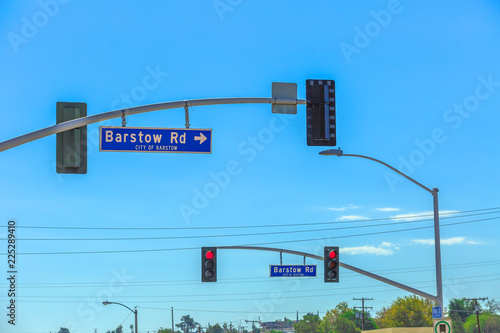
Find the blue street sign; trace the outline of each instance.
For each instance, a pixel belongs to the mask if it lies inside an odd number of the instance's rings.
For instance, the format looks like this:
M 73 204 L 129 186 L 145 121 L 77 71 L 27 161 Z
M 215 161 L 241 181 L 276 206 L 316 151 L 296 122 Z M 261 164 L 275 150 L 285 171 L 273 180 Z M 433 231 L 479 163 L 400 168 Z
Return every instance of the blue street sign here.
M 153 152 L 176 153 L 211 153 L 212 133 L 212 129 L 182 129 L 160 128 L 138 127 L 122 127 L 100 126 L 100 151 L 113 152 Z
M 270 277 L 310 277 L 308 276 L 315 277 L 316 275 L 316 265 L 270 265 Z
M 433 319 L 438 319 L 442 318 L 442 308 L 440 307 L 433 307 L 432 309 L 432 313 Z

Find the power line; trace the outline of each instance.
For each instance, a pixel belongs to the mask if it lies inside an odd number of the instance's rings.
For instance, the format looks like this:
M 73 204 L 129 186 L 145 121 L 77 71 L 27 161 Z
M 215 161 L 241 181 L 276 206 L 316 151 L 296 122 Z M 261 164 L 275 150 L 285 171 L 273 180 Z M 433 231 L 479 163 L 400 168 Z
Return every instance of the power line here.
M 57 252 L 34 252 L 18 253 L 18 255 L 58 255 L 81 254 L 104 254 L 127 253 L 156 252 L 192 250 L 198 250 L 200 247 L 191 247 L 189 248 L 171 248 L 149 249 L 123 250 L 112 250 L 90 251 L 79 251 Z M 358 237 L 375 235 L 393 233 L 429 229 L 434 227 L 432 226 L 425 226 L 423 227 L 419 227 L 395 230 L 391 230 L 361 234 L 327 237 L 304 239 L 255 243 L 241 244 L 245 246 L 255 246 L 279 244 L 313 241 L 318 241 L 327 239 L 329 240 L 334 239 Z M 496 217 L 492 218 L 489 218 L 477 220 L 458 222 L 439 225 L 442 227 L 465 224 L 482 222 L 486 221 L 499 219 L 500 217 Z M 0 255 L 6 255 L 6 253 L 0 253 Z
M 114 297 L 117 299 L 133 299 L 141 297 L 150 298 L 165 298 L 172 302 L 185 302 L 208 301 L 214 301 L 214 297 L 223 296 L 233 296 L 256 295 L 268 295 L 270 291 L 265 291 L 263 292 L 249 292 L 217 294 L 189 294 L 167 295 L 151 295 L 147 296 L 143 295 L 123 295 Z M 67 295 L 56 296 L 50 295 L 31 295 L 33 296 L 25 295 L 27 296 L 22 295 L 18 297 L 23 299 L 28 298 L 60 299 L 71 298 L 77 299 L 82 298 L 87 299 L 88 295 L 79 296 Z M 293 298 L 316 297 L 323 295 L 325 291 L 324 289 L 310 289 L 304 290 L 287 291 L 287 294 L 291 293 L 295 294 L 300 293 L 322 292 L 320 295 L 307 295 L 287 296 Z M 456 277 L 452 278 L 462 280 L 498 276 L 500 275 L 500 273 L 496 273 L 492 274 L 487 274 L 471 276 Z M 335 292 L 338 290 L 347 290 L 371 288 L 376 288 L 381 285 L 364 285 L 366 286 L 346 287 L 341 287 L 335 288 Z M 210 299 L 197 299 L 195 300 L 191 299 L 183 301 L 169 300 L 173 297 L 187 298 L 194 297 L 206 297 Z M 420 281 L 408 282 L 408 284 L 416 285 L 426 283 L 434 282 L 434 280 L 424 280 L 426 281 L 418 280 Z M 237 299 L 225 299 L 228 300 L 239 300 Z M 221 301 L 223 300 L 215 299 L 215 301 Z M 492 280 L 498 280 L 499 278 Z M 451 279 L 447 279 L 448 282 Z
M 366 290 L 352 291 L 353 288 L 348 288 L 352 290 L 346 293 L 334 293 L 328 294 L 322 293 L 318 295 L 289 296 L 287 296 L 287 299 L 297 299 L 315 297 L 313 298 L 322 297 L 342 296 L 356 294 L 361 294 L 366 293 Z M 175 300 L 171 300 L 170 299 L 157 301 L 153 300 L 134 300 L 135 302 L 142 303 L 186 303 L 195 302 L 199 303 L 204 302 L 214 302 L 213 299 L 205 299 Z M 53 300 L 55 301 L 47 300 L 44 296 L 44 300 L 23 300 L 23 303 L 81 303 L 81 300 Z M 235 298 L 230 299 L 220 299 L 214 300 L 220 302 L 228 302 L 255 301 L 262 300 L 262 298 L 251 298 L 247 299 Z M 367 292 L 373 293 L 402 292 L 396 288 L 392 289 L 373 290 Z M 494 278 L 496 279 L 491 279 L 472 281 L 467 282 L 467 284 L 488 282 L 491 281 L 499 281 L 500 278 Z M 435 287 L 435 285 L 426 285 L 419 288 L 431 288 Z M 423 283 L 424 281 L 420 281 L 418 283 Z M 433 281 L 426 281 L 424 282 L 435 282 Z M 368 288 L 366 287 L 358 287 L 361 288 Z
M 347 221 L 314 222 L 308 223 L 289 224 L 259 225 L 233 226 L 222 226 L 200 227 L 78 227 L 56 226 L 38 226 L 22 225 L 16 226 L 16 228 L 37 229 L 57 229 L 70 230 L 74 229 L 79 230 L 203 230 L 226 229 L 258 228 L 281 227 L 288 227 L 299 226 L 331 224 L 354 223 L 392 220 L 411 219 L 423 217 L 433 216 L 433 214 L 420 214 L 416 215 L 407 215 L 400 217 L 390 217 L 374 219 L 363 219 Z M 500 207 L 491 207 L 493 208 L 488 208 L 442 213 L 438 214 L 441 216 L 452 215 L 474 212 L 493 210 L 498 210 Z M 491 212 L 487 213 L 466 215 L 467 216 L 471 216 L 487 214 L 497 212 Z M 432 222 L 432 219 L 427 220 Z
M 27 241 L 119 241 L 142 240 L 192 239 L 203 238 L 218 238 L 241 237 L 258 236 L 282 234 L 288 234 L 312 232 L 317 232 L 352 229 L 367 228 L 390 226 L 406 224 L 427 222 L 432 220 L 427 219 L 425 220 L 417 220 L 396 222 L 377 224 L 364 225 L 330 228 L 303 230 L 276 231 L 270 232 L 249 233 L 241 234 L 206 235 L 169 236 L 153 237 L 119 237 L 97 238 L 17 238 L 18 240 Z M 475 214 L 460 216 L 453 216 L 442 219 L 445 219 L 463 217 L 496 213 L 498 212 L 489 212 L 487 213 Z M 500 217 L 491 218 L 493 219 L 500 218 Z M 7 240 L 6 239 L 0 239 L 1 240 Z

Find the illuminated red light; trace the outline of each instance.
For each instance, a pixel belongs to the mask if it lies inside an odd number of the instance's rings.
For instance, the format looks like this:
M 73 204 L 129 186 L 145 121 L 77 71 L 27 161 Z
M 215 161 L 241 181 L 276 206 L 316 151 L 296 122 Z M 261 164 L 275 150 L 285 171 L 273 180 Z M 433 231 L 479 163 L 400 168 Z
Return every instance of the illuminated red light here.
M 214 253 L 211 251 L 207 251 L 205 254 L 206 259 L 210 259 L 209 260 L 214 258 Z
M 330 251 L 329 256 L 332 260 L 333 259 L 336 258 L 337 254 L 336 251 Z

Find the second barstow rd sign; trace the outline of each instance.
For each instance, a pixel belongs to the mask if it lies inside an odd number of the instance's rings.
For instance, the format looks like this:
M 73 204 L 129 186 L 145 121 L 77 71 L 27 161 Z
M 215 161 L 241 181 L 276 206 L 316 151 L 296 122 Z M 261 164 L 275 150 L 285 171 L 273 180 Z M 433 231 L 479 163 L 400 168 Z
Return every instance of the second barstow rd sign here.
M 316 277 L 316 265 L 270 265 L 270 277 Z
M 212 133 L 212 129 L 184 129 L 137 127 L 100 126 L 100 151 L 115 152 L 154 152 L 177 153 L 211 153 Z

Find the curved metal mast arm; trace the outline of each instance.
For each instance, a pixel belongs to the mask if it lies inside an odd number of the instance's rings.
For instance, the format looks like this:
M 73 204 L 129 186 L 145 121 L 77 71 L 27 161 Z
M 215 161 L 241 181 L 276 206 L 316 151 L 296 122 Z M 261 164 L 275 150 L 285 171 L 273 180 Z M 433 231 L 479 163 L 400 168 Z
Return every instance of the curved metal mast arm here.
M 10 149 L 15 147 L 47 136 L 76 128 L 110 119 L 123 117 L 122 116 L 132 115 L 155 111 L 196 106 L 234 104 L 264 104 L 291 105 L 306 104 L 306 100 L 300 99 L 259 98 L 255 97 L 241 98 L 238 97 L 234 98 L 221 98 L 203 99 L 187 100 L 168 102 L 146 105 L 106 112 L 76 119 L 51 126 L 32 132 L 1 142 L 0 143 L 0 152 Z

